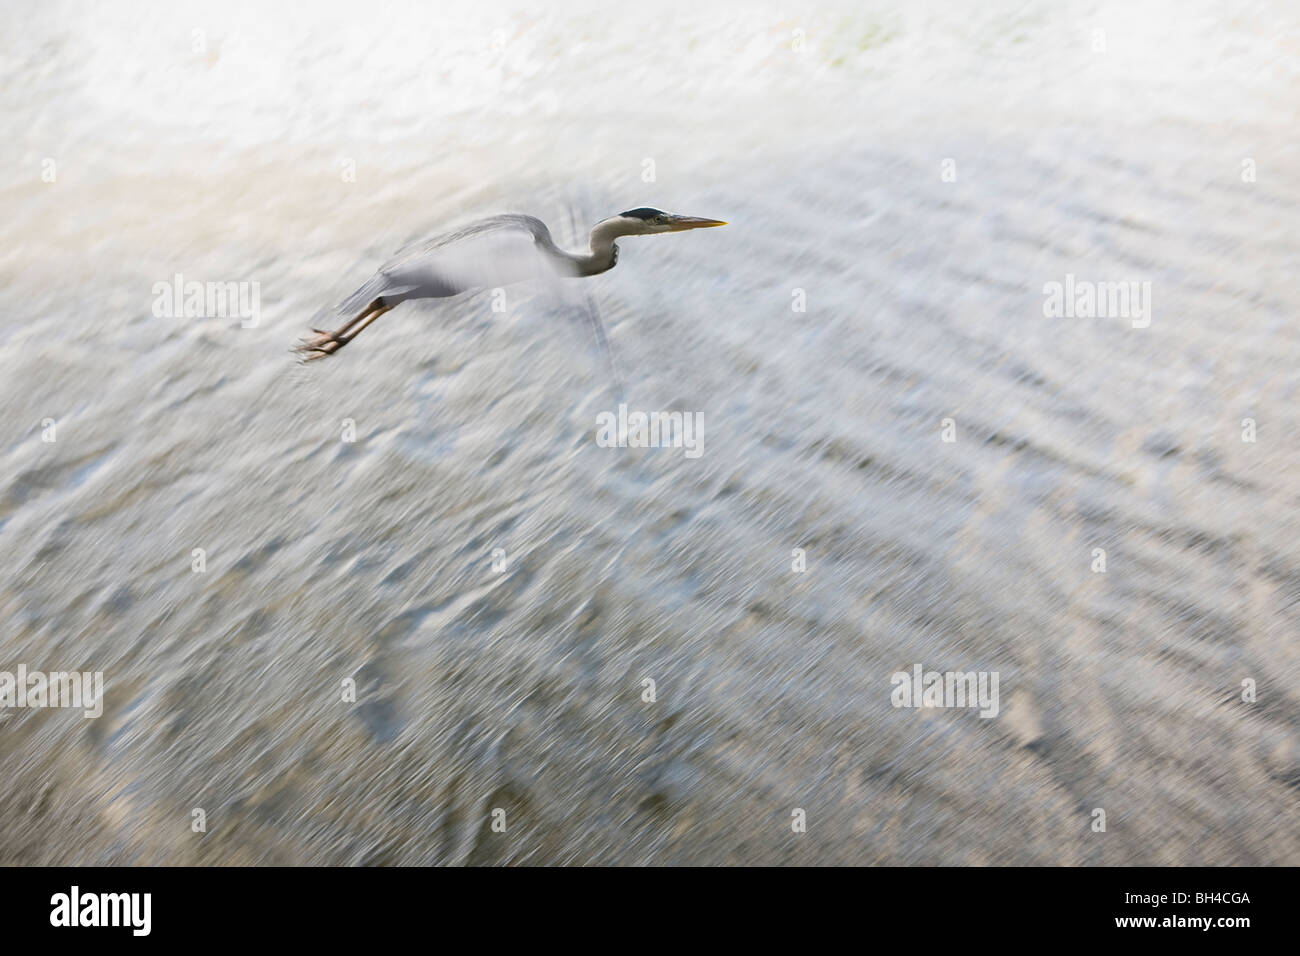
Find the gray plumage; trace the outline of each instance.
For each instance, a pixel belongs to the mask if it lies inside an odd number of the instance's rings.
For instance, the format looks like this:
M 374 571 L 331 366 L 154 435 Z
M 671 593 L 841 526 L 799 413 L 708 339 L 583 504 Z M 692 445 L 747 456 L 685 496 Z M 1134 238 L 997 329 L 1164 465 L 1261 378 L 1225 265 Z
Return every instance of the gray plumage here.
M 599 222 L 591 231 L 588 251 L 570 253 L 556 246 L 546 225 L 535 217 L 515 213 L 494 216 L 405 248 L 381 266 L 371 278 L 333 310 L 345 323 L 335 331 L 316 330 L 317 336 L 298 348 L 309 360 L 333 354 L 383 314 L 407 299 L 449 297 L 478 290 L 499 288 L 532 280 L 592 276 L 609 270 L 617 263 L 619 251 L 615 241 L 621 237 L 679 231 L 726 224 L 720 221 L 673 215 L 645 206 Z M 605 346 L 604 331 L 596 320 L 598 341 Z

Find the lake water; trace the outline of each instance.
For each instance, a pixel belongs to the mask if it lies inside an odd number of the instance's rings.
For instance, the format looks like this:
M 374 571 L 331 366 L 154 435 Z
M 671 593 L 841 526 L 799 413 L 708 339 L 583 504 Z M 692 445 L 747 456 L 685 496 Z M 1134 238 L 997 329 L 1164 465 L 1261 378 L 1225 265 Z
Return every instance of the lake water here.
M 48 4 L 14 15 L 0 42 L 4 218 L 0 227 L 0 669 L 102 671 L 103 716 L 53 708 L 0 710 L 0 863 L 277 864 L 537 863 L 1299 864 L 1300 338 L 1299 17 L 1293 3 L 1049 3 L 574 4 L 151 4 L 116 1 Z M 406 242 L 499 211 L 537 214 L 572 249 L 596 220 L 641 204 L 731 222 L 726 228 L 623 241 L 618 268 L 565 289 L 403 304 L 334 359 L 301 367 L 289 350 L 310 322 Z M 582 319 L 586 295 L 607 323 L 629 409 L 702 415 L 702 449 L 601 447 L 596 420 L 619 396 Z M 999 675 L 999 710 L 893 707 L 891 676 L 916 666 Z M 1127 314 L 1052 315 L 1046 286 L 1138 282 Z M 241 285 L 257 314 L 159 306 L 174 278 Z

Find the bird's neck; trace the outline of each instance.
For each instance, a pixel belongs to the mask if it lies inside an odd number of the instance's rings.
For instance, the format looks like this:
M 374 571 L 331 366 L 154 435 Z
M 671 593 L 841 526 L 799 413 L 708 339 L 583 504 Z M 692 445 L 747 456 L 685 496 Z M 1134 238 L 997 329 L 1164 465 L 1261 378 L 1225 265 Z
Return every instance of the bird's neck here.
M 570 257 L 578 271 L 579 275 L 586 276 L 598 274 L 610 270 L 617 262 L 619 250 L 615 243 L 616 239 L 625 234 L 622 223 L 616 219 L 599 222 L 590 232 L 589 252 L 585 254 L 575 254 Z

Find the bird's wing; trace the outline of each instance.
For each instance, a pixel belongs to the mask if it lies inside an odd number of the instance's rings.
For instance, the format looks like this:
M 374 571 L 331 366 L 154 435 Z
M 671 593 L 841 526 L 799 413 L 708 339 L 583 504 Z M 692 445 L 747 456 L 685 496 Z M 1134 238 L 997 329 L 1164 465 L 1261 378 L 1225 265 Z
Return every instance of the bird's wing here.
M 399 301 L 409 298 L 442 298 L 476 290 L 497 288 L 532 279 L 569 275 L 566 260 L 558 253 L 545 224 L 533 217 L 522 215 L 500 215 L 478 221 L 457 230 L 409 245 L 383 264 L 369 280 L 335 307 L 336 314 L 343 319 L 354 318 L 380 296 Z
M 582 309 L 589 328 L 613 378 L 616 398 L 620 403 L 624 398 L 624 388 L 622 376 L 614 353 L 608 341 L 603 321 L 597 306 L 589 290 L 585 287 L 580 291 L 583 298 Z
M 588 285 L 584 284 L 580 291 L 582 299 L 580 307 L 589 329 L 614 381 L 616 399 L 621 402 L 624 396 L 624 388 L 622 378 L 614 352 L 610 346 L 602 317 Z M 577 211 L 574 204 L 570 203 L 567 208 L 569 231 L 576 241 L 578 228 Z
M 378 270 L 392 286 L 416 290 L 412 297 L 444 297 L 474 290 L 495 288 L 533 279 L 549 278 L 570 274 L 567 261 L 559 254 L 544 223 L 530 216 L 502 215 L 482 220 L 450 233 L 427 240 L 400 252 Z

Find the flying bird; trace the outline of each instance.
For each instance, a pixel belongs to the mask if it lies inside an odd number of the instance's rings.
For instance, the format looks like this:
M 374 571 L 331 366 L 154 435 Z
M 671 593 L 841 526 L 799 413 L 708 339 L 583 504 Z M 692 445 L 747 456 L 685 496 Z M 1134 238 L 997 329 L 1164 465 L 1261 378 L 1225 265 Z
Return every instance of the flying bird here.
M 408 299 L 444 298 L 478 290 L 502 287 L 531 279 L 593 276 L 613 269 L 620 253 L 615 240 L 625 237 L 650 235 L 726 225 L 724 221 L 671 214 L 654 208 L 639 207 L 598 222 L 591 230 L 588 252 L 572 254 L 557 247 L 543 221 L 523 214 L 496 215 L 418 244 L 398 253 L 334 310 L 343 324 L 333 331 L 312 329 L 317 334 L 296 348 L 308 360 L 319 359 L 337 352 L 383 315 Z M 593 326 L 603 349 L 607 349 L 602 328 L 593 314 Z

